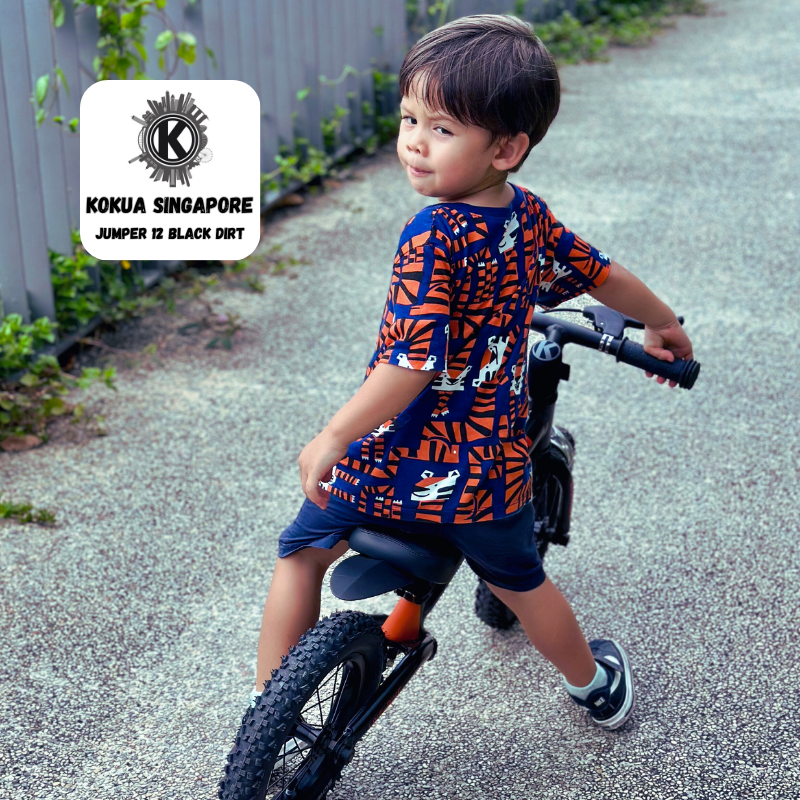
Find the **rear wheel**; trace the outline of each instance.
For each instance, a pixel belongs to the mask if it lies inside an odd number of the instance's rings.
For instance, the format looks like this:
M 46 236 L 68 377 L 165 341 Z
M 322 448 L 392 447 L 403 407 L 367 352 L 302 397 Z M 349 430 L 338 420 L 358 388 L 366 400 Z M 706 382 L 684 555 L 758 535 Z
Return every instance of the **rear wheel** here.
M 384 664 L 384 635 L 377 621 L 360 611 L 335 612 L 307 631 L 284 659 L 255 706 L 245 714 L 221 781 L 218 796 L 222 800 L 284 800 L 290 797 L 306 800 L 323 800 L 349 759 L 337 755 L 328 748 L 378 687 Z
M 550 543 L 558 534 L 559 528 L 565 525 L 564 515 L 565 503 L 572 501 L 568 496 L 569 490 L 558 476 L 564 469 L 569 470 L 569 463 L 566 456 L 557 445 L 551 444 L 546 457 L 546 464 L 534 481 L 535 501 L 535 531 L 538 552 L 543 561 Z M 475 601 L 475 612 L 479 619 L 490 627 L 501 630 L 509 629 L 517 619 L 514 613 L 500 600 L 491 591 L 483 580 L 479 578 Z M 565 436 L 574 453 L 574 439 L 566 429 L 560 428 L 561 433 Z

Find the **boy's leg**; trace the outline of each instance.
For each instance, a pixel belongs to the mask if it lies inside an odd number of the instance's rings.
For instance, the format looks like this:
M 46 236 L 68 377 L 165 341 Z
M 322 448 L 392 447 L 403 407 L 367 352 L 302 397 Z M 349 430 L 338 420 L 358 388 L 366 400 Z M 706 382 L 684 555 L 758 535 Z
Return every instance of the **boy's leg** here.
M 623 725 L 632 712 L 634 704 L 634 690 L 630 665 L 624 649 L 612 640 L 600 639 L 587 643 L 582 634 L 569 604 L 548 578 L 535 589 L 525 592 L 513 592 L 487 583 L 498 598 L 516 614 L 533 645 L 561 671 L 573 701 L 587 710 L 595 723 L 606 729 L 615 729 Z
M 262 692 L 266 681 L 270 679 L 272 671 L 280 665 L 281 659 L 299 640 L 303 633 L 319 621 L 321 586 L 326 571 L 330 565 L 348 550 L 348 542 L 344 539 L 332 548 L 305 547 L 283 558 L 278 557 L 264 608 L 259 640 L 255 691 Z
M 534 647 L 558 669 L 569 683 L 577 687 L 587 686 L 595 678 L 597 667 L 593 655 L 569 604 L 548 577 L 543 584 L 532 590 L 525 592 L 516 592 L 487 583 L 491 591 L 514 612 Z

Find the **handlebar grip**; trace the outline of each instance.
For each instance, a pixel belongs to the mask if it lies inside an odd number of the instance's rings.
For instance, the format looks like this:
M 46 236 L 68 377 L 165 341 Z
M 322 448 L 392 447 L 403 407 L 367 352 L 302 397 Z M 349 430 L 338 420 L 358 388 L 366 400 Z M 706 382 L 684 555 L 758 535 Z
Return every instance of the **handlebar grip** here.
M 641 345 L 626 338 L 621 344 L 616 353 L 616 360 L 639 368 L 646 371 L 675 382 L 682 388 L 691 389 L 697 379 L 701 366 L 696 360 L 676 360 L 672 362 L 664 361 L 647 354 Z

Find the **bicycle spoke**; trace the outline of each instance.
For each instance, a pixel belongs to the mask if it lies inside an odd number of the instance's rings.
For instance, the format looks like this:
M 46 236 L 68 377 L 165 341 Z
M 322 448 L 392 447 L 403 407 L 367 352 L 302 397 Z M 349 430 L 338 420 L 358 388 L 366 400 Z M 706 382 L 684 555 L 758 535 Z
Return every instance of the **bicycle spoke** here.
M 329 714 L 329 719 L 335 726 L 340 712 L 340 706 L 344 699 L 347 695 L 347 691 L 350 687 L 354 679 L 357 679 L 357 671 L 349 662 L 345 667 L 341 685 L 339 692 L 332 704 Z
M 342 736 L 344 725 L 358 710 L 364 694 L 371 693 L 379 682 L 382 662 L 382 638 L 380 630 L 368 616 L 354 612 L 341 612 L 322 620 L 305 635 L 282 665 L 281 682 L 274 682 L 269 703 L 259 703 L 255 723 L 246 715 L 220 785 L 220 796 L 276 800 L 290 794 L 297 797 L 318 797 L 324 793 L 349 759 Z
M 316 702 L 311 705 L 306 705 L 302 713 L 307 716 L 312 713 L 316 713 L 319 717 L 319 729 L 324 726 L 327 715 L 324 713 L 323 704 L 331 699 L 336 693 L 339 673 L 341 664 L 335 671 L 329 674 L 315 691 Z M 324 698 L 319 693 L 329 685 L 332 680 L 335 687 L 333 693 Z
M 285 742 L 268 779 L 267 792 L 279 790 L 283 791 L 291 778 L 306 760 L 305 752 L 311 749 L 312 745 L 302 747 L 293 735 L 290 746 L 289 740 Z M 287 762 L 290 758 L 293 763 L 287 770 Z
M 333 674 L 334 691 L 330 694 L 323 697 L 320 692 L 330 683 L 330 675 L 315 691 L 316 700 L 310 708 L 306 707 L 304 713 L 315 712 L 319 717 L 319 727 L 322 728 L 331 715 L 332 699 L 339 693 L 341 693 L 343 684 L 339 684 L 338 677 L 342 666 L 341 664 Z

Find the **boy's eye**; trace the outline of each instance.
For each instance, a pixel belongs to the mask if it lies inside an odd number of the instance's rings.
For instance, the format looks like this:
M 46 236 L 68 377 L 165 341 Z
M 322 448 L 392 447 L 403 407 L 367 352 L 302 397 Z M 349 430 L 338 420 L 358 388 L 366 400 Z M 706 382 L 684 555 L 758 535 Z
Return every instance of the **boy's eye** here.
M 452 135 L 450 131 L 446 129 L 441 126 L 437 126 L 433 129 L 439 131 L 446 135 Z
M 414 124 L 416 121 L 416 119 L 408 115 L 404 115 L 401 119 L 403 121 L 409 120 L 410 124 Z

